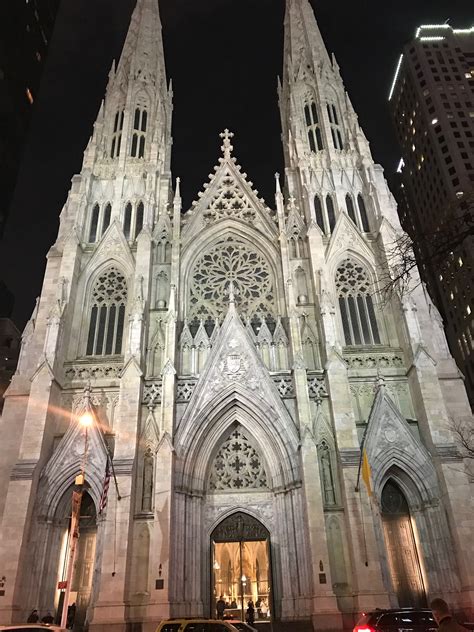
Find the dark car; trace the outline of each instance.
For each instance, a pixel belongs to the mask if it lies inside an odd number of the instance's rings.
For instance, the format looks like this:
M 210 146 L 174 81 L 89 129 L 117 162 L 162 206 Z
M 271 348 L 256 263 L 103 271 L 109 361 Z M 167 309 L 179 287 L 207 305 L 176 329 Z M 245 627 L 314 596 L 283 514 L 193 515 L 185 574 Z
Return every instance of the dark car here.
M 355 627 L 353 632 L 436 632 L 438 627 L 432 615 L 431 610 L 425 609 L 376 609 L 376 610 L 363 614 Z

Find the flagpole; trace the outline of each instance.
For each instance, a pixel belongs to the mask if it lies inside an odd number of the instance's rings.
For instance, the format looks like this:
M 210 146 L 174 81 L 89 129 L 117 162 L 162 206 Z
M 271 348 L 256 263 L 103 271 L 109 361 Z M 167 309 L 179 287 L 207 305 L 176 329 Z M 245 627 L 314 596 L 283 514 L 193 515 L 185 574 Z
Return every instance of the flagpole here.
M 72 586 L 72 582 L 79 534 L 80 514 L 85 482 L 85 474 L 87 462 L 88 444 L 88 427 L 93 424 L 93 417 L 87 409 L 79 418 L 79 423 L 83 426 L 85 431 L 84 442 L 84 450 L 82 459 L 80 472 L 74 481 L 79 490 L 74 489 L 72 495 L 72 507 L 70 531 L 70 547 L 66 578 L 66 585 L 62 607 L 61 622 L 61 627 L 66 628 L 67 624 L 69 600 Z

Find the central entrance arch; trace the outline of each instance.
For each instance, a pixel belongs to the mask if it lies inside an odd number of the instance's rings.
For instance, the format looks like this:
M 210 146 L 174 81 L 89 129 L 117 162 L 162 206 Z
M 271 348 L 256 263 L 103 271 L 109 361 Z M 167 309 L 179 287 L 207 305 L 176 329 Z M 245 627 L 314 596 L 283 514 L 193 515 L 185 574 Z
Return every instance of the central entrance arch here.
M 250 605 L 254 605 L 254 621 L 270 621 L 273 614 L 272 576 L 270 546 L 270 534 L 263 524 L 253 517 L 243 512 L 236 512 L 222 521 L 214 530 L 211 535 L 212 564 L 211 569 L 211 616 L 231 615 L 244 621 Z

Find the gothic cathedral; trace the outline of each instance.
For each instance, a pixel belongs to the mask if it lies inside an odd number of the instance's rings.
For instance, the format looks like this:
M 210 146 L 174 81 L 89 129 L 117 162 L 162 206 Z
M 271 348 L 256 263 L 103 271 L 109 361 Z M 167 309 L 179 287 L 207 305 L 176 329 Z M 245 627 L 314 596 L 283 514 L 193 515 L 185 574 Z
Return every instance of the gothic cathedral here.
M 0 456 L 0 624 L 23 621 L 31 609 L 60 611 L 70 544 L 71 493 L 80 467 L 87 473 L 69 603 L 76 603 L 75 629 L 152 632 L 159 621 L 170 616 L 216 616 L 217 600 L 239 618 L 252 599 L 258 622 L 288 623 L 287 630 L 340 630 L 367 608 L 426 605 L 431 596 L 444 596 L 455 610 L 474 613 L 473 478 L 457 449 L 451 421 L 471 415 L 462 378 L 450 355 L 439 314 L 419 283 L 410 291 L 383 297 L 380 290 L 391 269 L 390 247 L 401 231 L 395 203 L 360 126 L 334 58 L 328 55 L 308 0 L 287 0 L 283 78 L 279 91 L 285 162 L 285 177 L 276 177 L 275 205 L 266 206 L 237 162 L 229 130 L 221 132 L 221 156 L 193 206 L 183 210 L 179 182 L 170 174 L 173 96 L 166 77 L 158 0 L 138 0 L 119 64 L 113 67 L 80 174 L 74 176 L 55 244 L 50 248 L 42 293 L 24 333 L 19 367 L 5 398 Z M 87 408 L 94 421 L 86 436 L 77 418 Z M 104 498 L 106 471 L 110 477 L 108 496 Z M 364 476 L 357 482 L 362 459 Z

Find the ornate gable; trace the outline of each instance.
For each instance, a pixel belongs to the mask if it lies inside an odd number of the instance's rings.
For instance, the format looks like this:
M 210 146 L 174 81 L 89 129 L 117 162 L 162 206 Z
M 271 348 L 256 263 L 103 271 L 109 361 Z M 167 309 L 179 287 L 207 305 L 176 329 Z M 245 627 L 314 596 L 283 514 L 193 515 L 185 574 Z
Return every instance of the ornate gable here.
M 437 494 L 438 486 L 437 477 L 432 462 L 432 457 L 426 448 L 414 435 L 400 412 L 390 397 L 383 382 L 379 387 L 369 416 L 365 443 L 365 447 L 374 478 L 374 488 L 376 492 L 381 490 L 385 481 L 385 475 L 393 467 L 398 468 L 414 482 L 422 496 L 430 497 Z
M 231 390 L 244 391 L 265 405 L 271 407 L 276 415 L 290 418 L 282 402 L 280 396 L 263 363 L 255 348 L 254 342 L 250 338 L 242 322 L 231 296 L 231 301 L 227 315 L 217 336 L 213 347 L 186 411 L 186 418 L 191 418 L 201 410 L 210 401 Z
M 247 180 L 247 175 L 241 172 L 241 168 L 231 154 L 233 148 L 229 141 L 233 136 L 227 129 L 221 136 L 224 142 L 222 149 L 224 157 L 219 159 L 219 165 L 215 167 L 215 173 L 209 176 L 210 182 L 204 185 L 204 192 L 200 192 L 198 201 L 194 202 L 191 208 L 185 216 L 183 238 L 185 243 L 206 227 L 225 220 L 233 220 L 242 224 L 253 227 L 267 235 L 277 237 L 278 231 L 271 211 L 266 205 L 263 199 L 258 197 L 258 192 L 253 187 L 253 183 Z

